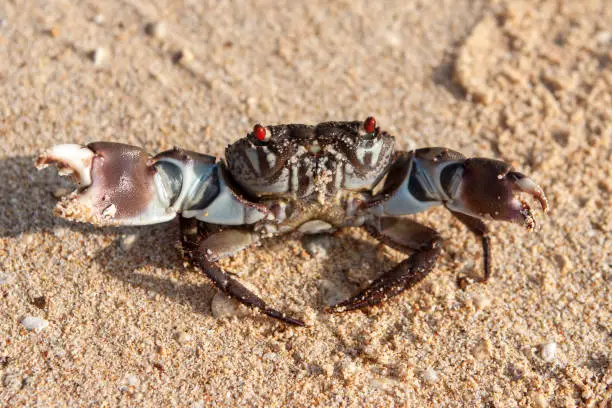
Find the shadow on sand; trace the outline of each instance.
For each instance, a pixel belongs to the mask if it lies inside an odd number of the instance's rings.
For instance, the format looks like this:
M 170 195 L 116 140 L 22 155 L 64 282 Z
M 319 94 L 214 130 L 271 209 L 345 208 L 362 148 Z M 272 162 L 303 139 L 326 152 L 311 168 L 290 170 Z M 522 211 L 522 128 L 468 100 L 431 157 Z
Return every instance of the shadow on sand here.
M 170 279 L 148 275 L 136 271 L 147 265 L 172 271 L 177 269 L 184 270 L 182 260 L 176 245 L 178 241 L 178 222 L 174 221 L 159 225 L 139 227 L 96 227 L 87 224 L 72 222 L 53 216 L 53 209 L 58 199 L 53 195 L 60 187 L 72 191 L 75 187 L 70 181 L 57 175 L 57 171 L 53 168 L 38 171 L 34 166 L 34 157 L 30 156 L 0 158 L 0 180 L 4 181 L 0 186 L 0 239 L 7 238 L 19 239 L 25 235 L 43 232 L 52 232 L 57 229 L 67 229 L 87 235 L 108 235 L 119 236 L 136 234 L 138 238 L 129 251 L 122 250 L 119 239 L 97 252 L 92 258 L 104 272 L 117 279 L 138 288 L 155 292 L 181 303 L 191 305 L 195 311 L 208 314 L 210 299 L 215 290 L 208 284 L 176 284 Z

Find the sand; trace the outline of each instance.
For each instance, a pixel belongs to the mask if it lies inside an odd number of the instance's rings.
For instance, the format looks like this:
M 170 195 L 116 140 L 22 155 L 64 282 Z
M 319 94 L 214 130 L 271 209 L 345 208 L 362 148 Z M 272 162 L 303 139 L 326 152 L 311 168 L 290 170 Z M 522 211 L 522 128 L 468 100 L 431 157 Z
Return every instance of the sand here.
M 36 2 L 0 1 L 0 398 L 1 406 L 427 406 L 546 407 L 605 406 L 611 402 L 611 280 L 612 4 L 609 0 L 529 2 L 444 0 L 395 2 L 313 1 L 301 6 L 288 1 L 229 2 L 120 0 Z M 458 287 L 457 277 L 479 277 L 482 262 L 479 242 L 442 208 L 415 217 L 439 230 L 445 238 L 443 258 L 427 279 L 411 291 L 379 308 L 332 316 L 322 310 L 326 303 L 348 295 L 404 257 L 354 229 L 310 242 L 278 239 L 228 260 L 224 265 L 277 307 L 308 320 L 309 328 L 290 328 L 218 298 L 205 277 L 183 263 L 177 247 L 177 222 L 142 228 L 95 228 L 52 217 L 55 196 L 72 187 L 52 170 L 36 171 L 32 161 L 42 149 L 57 143 L 109 140 L 141 145 L 153 152 L 177 146 L 217 155 L 256 123 L 266 124 L 361 119 L 371 114 L 396 137 L 400 148 L 442 145 L 473 155 L 504 159 L 535 179 L 547 192 L 553 212 L 538 216 L 538 227 L 531 233 L 508 223 L 491 223 L 494 271 L 490 283 Z

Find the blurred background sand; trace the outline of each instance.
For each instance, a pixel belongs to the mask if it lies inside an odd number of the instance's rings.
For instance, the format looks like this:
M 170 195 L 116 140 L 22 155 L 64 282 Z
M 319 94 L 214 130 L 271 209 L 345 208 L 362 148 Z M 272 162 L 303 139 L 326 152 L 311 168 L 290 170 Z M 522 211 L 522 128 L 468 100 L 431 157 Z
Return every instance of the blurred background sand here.
M 611 401 L 611 278 L 612 2 L 608 1 L 480 1 L 448 0 L 391 2 L 311 1 L 302 5 L 288 1 L 33 1 L 3 0 L 0 7 L 0 405 L 7 406 L 365 406 L 603 406 Z M 362 312 L 330 316 L 322 311 L 325 304 L 350 293 L 403 257 L 355 231 L 308 241 L 274 240 L 225 262 L 225 266 L 278 307 L 307 319 L 311 328 L 290 328 L 234 305 L 218 295 L 201 274 L 183 264 L 177 245 L 177 223 L 140 228 L 98 229 L 53 218 L 54 196 L 72 187 L 50 170 L 36 172 L 32 164 L 37 153 L 55 143 L 111 140 L 144 146 L 152 152 L 177 146 L 222 156 L 224 147 L 258 123 L 267 124 L 361 119 L 371 114 L 398 139 L 399 148 L 442 145 L 473 155 L 504 159 L 537 180 L 549 196 L 553 213 L 539 216 L 536 232 L 528 233 L 516 225 L 491 223 L 494 270 L 490 283 L 458 288 L 457 276 L 479 277 L 481 264 L 480 243 L 442 209 L 416 217 L 439 230 L 446 239 L 442 260 L 423 283 L 387 305 Z M 40 331 L 26 329 L 21 320 L 29 316 L 44 319 L 49 325 Z

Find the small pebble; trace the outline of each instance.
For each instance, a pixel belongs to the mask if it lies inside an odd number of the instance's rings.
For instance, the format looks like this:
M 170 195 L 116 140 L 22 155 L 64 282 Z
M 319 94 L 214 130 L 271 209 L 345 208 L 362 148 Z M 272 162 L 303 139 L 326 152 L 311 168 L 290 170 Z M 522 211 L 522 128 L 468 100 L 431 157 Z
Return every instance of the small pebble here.
M 214 317 L 218 319 L 235 316 L 240 316 L 244 314 L 240 309 L 240 303 L 233 299 L 220 292 L 216 293 L 211 302 L 211 310 Z
M 58 27 L 54 26 L 49 30 L 49 34 L 50 36 L 55 38 L 59 36 L 60 35 L 60 31 L 59 31 Z
M 388 31 L 385 36 L 385 38 L 388 44 L 394 47 L 400 47 L 402 44 L 402 40 L 401 36 L 396 33 Z
M 534 403 L 535 407 L 540 408 L 545 408 L 549 406 L 548 401 L 546 397 L 542 394 L 537 394 L 534 398 Z
M 58 227 L 53 228 L 53 233 L 56 237 L 61 238 L 65 237 L 66 235 L 70 233 L 70 230 L 66 227 L 62 227 L 58 226 Z
M 165 23 L 163 22 L 153 22 L 155 23 L 150 23 L 146 25 L 145 30 L 146 33 L 151 36 L 157 38 L 164 38 L 167 34 L 167 27 Z
M 491 304 L 491 299 L 486 296 L 482 295 L 477 295 L 473 297 L 474 306 L 475 306 L 477 310 L 482 310 L 488 308 Z
M 252 109 L 253 107 L 254 109 L 257 105 L 257 98 L 253 97 L 248 97 L 246 100 L 247 106 Z
M 542 355 L 542 359 L 547 362 L 552 362 L 556 357 L 557 346 L 556 343 L 552 342 L 542 346 L 541 355 Z
M 131 250 L 137 240 L 138 236 L 137 234 L 126 234 L 121 236 L 120 243 L 120 248 L 127 252 Z
M 192 337 L 188 334 L 182 331 L 180 331 L 175 333 L 175 340 L 181 344 L 185 344 L 189 343 L 192 339 Z
M 324 258 L 328 256 L 328 251 L 332 244 L 330 236 L 324 235 L 319 236 L 307 237 L 303 239 L 303 247 L 311 256 L 319 258 Z
M 173 58 L 173 62 L 176 63 L 188 63 L 193 60 L 194 57 L 192 53 L 187 49 L 183 49 L 175 54 Z
M 128 374 L 126 377 L 126 384 L 129 386 L 135 387 L 139 385 L 140 383 L 140 381 L 137 376 L 136 376 L 132 374 Z
M 433 368 L 429 367 L 427 369 L 423 371 L 422 376 L 423 380 L 430 383 L 434 383 L 438 381 L 438 374 Z
M 53 194 L 55 198 L 60 198 L 70 193 L 70 190 L 69 190 L 65 188 L 59 188 L 55 190 Z
M 103 63 L 106 59 L 108 54 L 106 50 L 106 49 L 99 47 L 94 50 L 90 53 L 90 57 L 92 61 L 93 61 L 95 65 L 99 65 Z
M 49 325 L 49 322 L 41 318 L 31 316 L 27 316 L 29 317 L 24 318 L 21 323 L 26 329 L 30 330 L 34 330 L 38 332 L 39 332 L 44 329 Z
M 105 20 L 104 15 L 100 14 L 96 14 L 93 18 L 93 22 L 99 25 L 103 24 Z
M 276 353 L 268 352 L 263 355 L 263 358 L 266 360 L 273 361 L 277 361 L 280 359 L 280 355 Z
M 612 42 L 612 32 L 604 31 L 603 31 L 596 34 L 596 39 L 598 43 L 604 45 L 609 43 Z
M 8 274 L 1 273 L 0 276 L 0 285 L 12 283 L 12 276 Z

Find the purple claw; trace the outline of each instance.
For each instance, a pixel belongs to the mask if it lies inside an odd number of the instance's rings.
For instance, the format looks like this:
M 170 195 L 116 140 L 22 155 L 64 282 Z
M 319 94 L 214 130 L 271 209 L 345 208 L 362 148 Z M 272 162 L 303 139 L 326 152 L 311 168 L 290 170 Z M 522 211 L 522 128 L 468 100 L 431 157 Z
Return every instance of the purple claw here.
M 522 224 L 529 230 L 534 230 L 536 223 L 533 212 L 527 202 L 514 194 L 517 193 L 526 193 L 538 200 L 544 212 L 547 212 L 549 208 L 547 199 L 543 191 L 533 180 L 521 173 L 513 171 L 509 164 L 499 161 L 479 158 L 465 160 L 460 193 L 452 202 L 446 204 L 451 210 L 456 211 L 480 218 L 486 218 L 516 222 Z
M 97 142 L 86 146 L 73 144 L 57 145 L 42 154 L 36 161 L 37 168 L 41 169 L 53 164 L 59 167 L 59 175 L 70 175 L 78 185 L 78 189 L 62 199 L 55 208 L 55 214 L 67 219 L 99 225 L 145 225 L 167 221 L 176 217 L 176 211 L 172 209 L 166 199 L 158 194 L 155 183 L 156 170 L 152 165 L 149 155 L 140 148 L 116 143 Z

